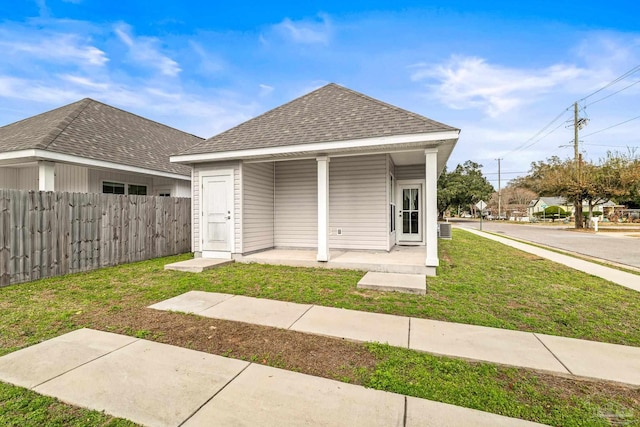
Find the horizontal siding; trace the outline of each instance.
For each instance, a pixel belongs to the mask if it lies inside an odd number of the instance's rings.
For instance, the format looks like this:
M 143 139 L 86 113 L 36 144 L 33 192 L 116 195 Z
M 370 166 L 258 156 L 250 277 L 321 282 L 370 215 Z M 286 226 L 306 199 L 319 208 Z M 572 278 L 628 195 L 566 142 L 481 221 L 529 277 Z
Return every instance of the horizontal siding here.
M 274 246 L 281 247 L 317 248 L 317 169 L 316 160 L 279 161 L 275 165 L 275 213 Z
M 386 155 L 333 158 L 330 161 L 329 182 L 330 180 L 329 221 L 330 230 L 329 243 L 330 248 L 353 249 L 365 250 L 369 249 L 384 250 L 388 249 L 389 232 L 387 224 L 387 196 L 386 192 L 388 169 Z M 337 228 L 342 228 L 342 235 L 337 235 Z
M 250 252 L 274 247 L 274 163 L 244 163 L 242 170 L 243 198 L 243 220 L 242 224 L 243 238 L 243 252 Z
M 424 164 L 420 165 L 415 165 L 395 166 L 395 179 L 400 180 L 425 179 L 425 165 Z
M 55 191 L 70 192 L 89 193 L 89 171 L 87 167 L 78 166 L 66 164 L 56 163 L 55 166 Z

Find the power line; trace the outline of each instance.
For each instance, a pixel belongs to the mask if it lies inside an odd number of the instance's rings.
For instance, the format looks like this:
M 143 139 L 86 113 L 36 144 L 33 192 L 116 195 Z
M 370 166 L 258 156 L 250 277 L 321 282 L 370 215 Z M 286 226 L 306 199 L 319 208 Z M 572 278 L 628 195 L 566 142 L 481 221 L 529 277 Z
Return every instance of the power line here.
M 526 172 L 500 172 L 500 174 L 504 175 L 507 174 L 515 174 L 528 173 L 528 171 L 524 171 Z M 498 175 L 499 173 L 497 172 L 493 172 L 489 173 L 484 173 L 484 175 Z
M 640 71 L 640 65 L 637 65 L 608 83 L 602 87 L 580 99 L 580 100 L 566 108 L 539 131 L 519 146 L 505 153 L 504 156 L 507 156 L 517 152 L 531 147 L 550 135 L 560 128 L 564 124 L 561 123 L 550 131 L 545 134 L 546 131 L 550 128 L 569 110 L 578 102 L 582 102 L 602 91 L 610 87 L 636 73 Z M 609 98 L 631 87 L 640 82 L 639 80 L 613 93 L 603 97 L 583 107 L 582 111 L 589 105 L 591 105 Z M 590 134 L 585 136 L 589 136 L 602 131 L 607 130 L 625 123 L 640 118 L 640 116 Z
M 627 123 L 640 118 L 640 116 L 635 116 L 637 117 L 632 118 L 616 124 L 608 127 L 591 133 L 586 135 L 583 135 L 583 139 L 585 137 L 591 136 L 593 135 L 616 127 Z
M 545 135 L 536 140 L 535 139 L 542 134 L 560 119 L 571 107 L 571 105 L 565 109 L 553 119 L 544 127 L 518 147 L 506 153 L 505 156 L 527 148 L 532 146 L 549 135 L 562 126 L 562 123 Z
M 592 105 L 602 101 L 615 95 L 639 83 L 640 83 L 640 80 L 639 80 L 623 88 L 604 97 L 585 105 L 584 108 L 585 108 Z
M 579 102 L 584 101 L 594 95 L 604 90 L 634 74 L 639 71 L 640 71 L 640 65 L 637 65 L 628 71 L 607 84 L 599 89 L 584 97 L 577 102 Z
M 634 146 L 624 145 L 626 146 L 618 145 L 599 144 L 587 143 L 583 143 L 583 145 L 594 146 L 602 147 L 621 148 L 626 148 L 639 149 L 640 147 L 638 146 Z

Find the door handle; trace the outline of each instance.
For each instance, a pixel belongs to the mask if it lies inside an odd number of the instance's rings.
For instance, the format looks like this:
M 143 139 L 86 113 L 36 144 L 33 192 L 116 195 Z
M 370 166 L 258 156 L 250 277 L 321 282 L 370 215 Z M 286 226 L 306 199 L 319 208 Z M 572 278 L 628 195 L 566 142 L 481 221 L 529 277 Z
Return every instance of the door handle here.
M 231 218 L 231 216 L 229 215 L 225 217 L 227 218 L 225 219 L 230 220 Z

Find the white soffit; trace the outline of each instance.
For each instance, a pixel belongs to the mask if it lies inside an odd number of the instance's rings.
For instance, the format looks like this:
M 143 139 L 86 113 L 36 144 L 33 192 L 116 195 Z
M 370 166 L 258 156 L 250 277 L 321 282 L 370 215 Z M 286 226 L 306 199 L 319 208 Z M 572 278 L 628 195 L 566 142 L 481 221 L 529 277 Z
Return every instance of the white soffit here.
M 197 154 L 178 155 L 170 158 L 171 162 L 182 163 L 197 163 L 202 162 L 275 156 L 298 155 L 306 153 L 329 153 L 343 150 L 366 149 L 373 149 L 384 146 L 418 143 L 439 143 L 458 139 L 459 131 L 437 132 L 422 134 L 393 136 L 342 141 L 302 144 L 231 151 Z

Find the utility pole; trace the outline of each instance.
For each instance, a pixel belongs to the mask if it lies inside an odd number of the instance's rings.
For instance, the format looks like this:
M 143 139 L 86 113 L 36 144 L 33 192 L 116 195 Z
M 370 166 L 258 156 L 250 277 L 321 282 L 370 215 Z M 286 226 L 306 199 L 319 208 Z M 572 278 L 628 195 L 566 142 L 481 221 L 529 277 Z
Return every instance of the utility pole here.
M 501 162 L 502 158 L 497 158 L 498 166 L 498 220 L 500 220 L 501 216 Z
M 580 191 L 581 185 L 581 160 L 579 152 L 579 128 L 578 105 L 576 101 L 574 104 L 574 158 L 576 165 L 576 179 L 579 192 Z M 575 223 L 575 228 L 583 228 L 582 202 L 582 198 L 579 193 L 574 203 Z

